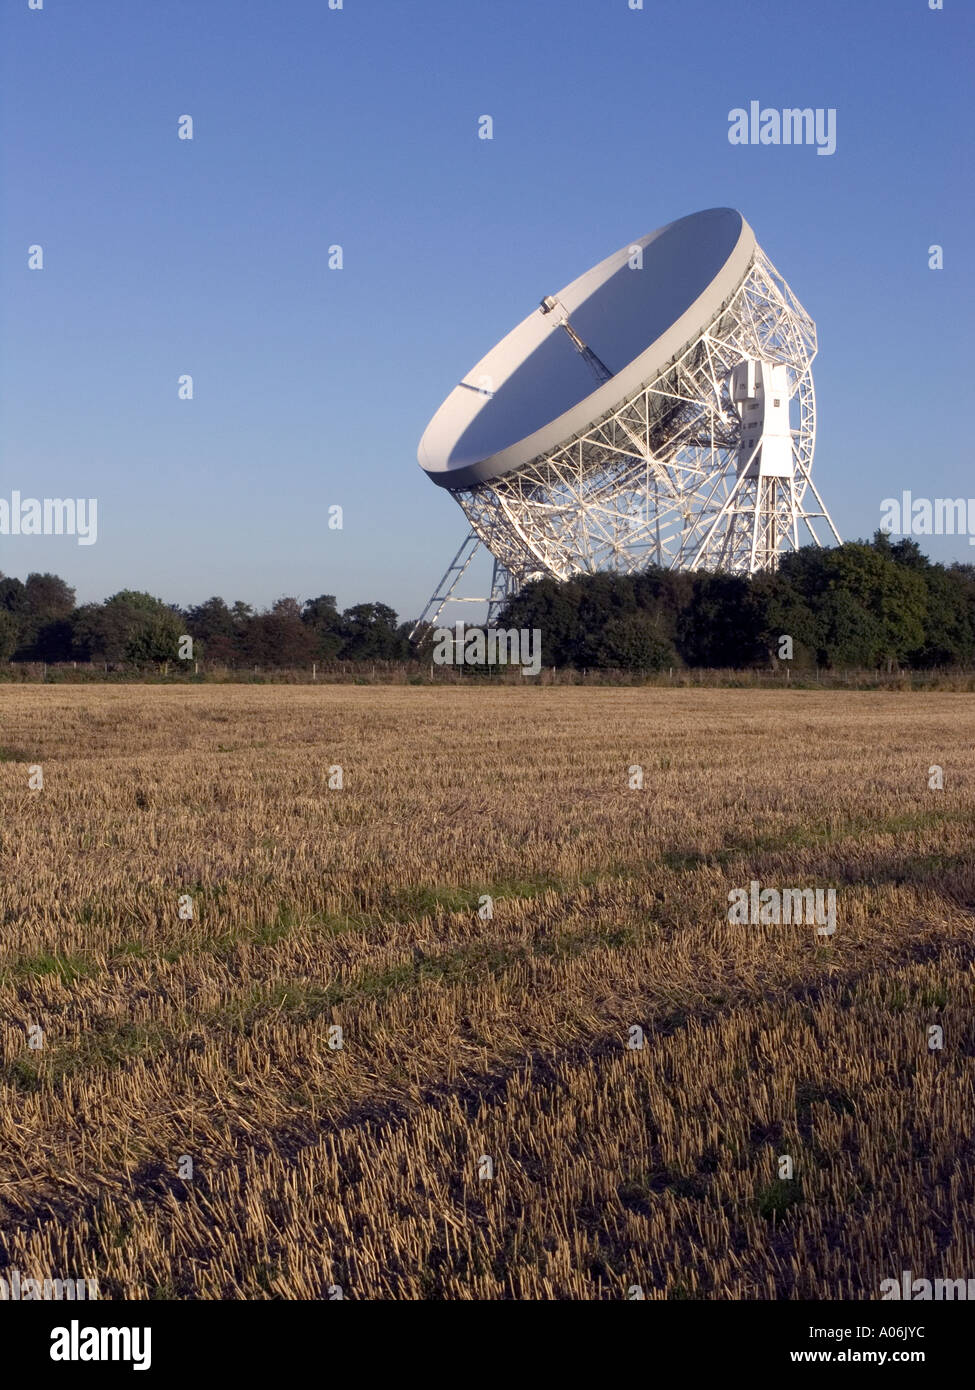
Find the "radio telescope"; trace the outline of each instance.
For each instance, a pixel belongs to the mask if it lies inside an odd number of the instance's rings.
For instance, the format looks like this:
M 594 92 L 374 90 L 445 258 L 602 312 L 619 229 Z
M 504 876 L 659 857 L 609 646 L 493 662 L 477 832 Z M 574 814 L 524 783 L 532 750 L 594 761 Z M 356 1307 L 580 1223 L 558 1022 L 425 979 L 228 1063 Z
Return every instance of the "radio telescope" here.
M 470 530 L 416 626 L 436 621 L 446 602 L 486 600 L 454 598 L 454 591 L 482 543 L 495 559 L 487 622 L 528 580 L 607 570 L 630 574 L 651 566 L 748 574 L 774 568 L 781 553 L 818 539 L 814 522 L 841 540 L 812 480 L 815 404 L 811 365 L 817 349 L 816 326 L 761 248 L 741 213 L 722 207 L 684 217 L 619 250 L 542 303 L 469 371 L 436 412 L 419 443 L 418 462 L 434 483 L 452 493 L 468 520 Z

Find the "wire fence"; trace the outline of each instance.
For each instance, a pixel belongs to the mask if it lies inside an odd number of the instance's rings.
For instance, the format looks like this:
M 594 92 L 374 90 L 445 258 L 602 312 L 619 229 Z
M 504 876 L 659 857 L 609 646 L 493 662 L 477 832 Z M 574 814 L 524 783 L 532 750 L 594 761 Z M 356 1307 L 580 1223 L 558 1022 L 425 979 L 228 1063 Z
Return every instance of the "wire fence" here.
M 710 688 L 917 690 L 975 691 L 975 671 L 947 667 L 917 670 L 899 668 L 835 670 L 823 668 L 795 668 L 785 661 L 773 667 L 739 669 L 673 668 L 651 671 L 543 667 L 537 674 L 525 674 L 519 665 L 440 665 L 417 661 L 330 661 L 289 668 L 254 665 L 229 666 L 202 660 L 194 662 L 141 663 L 85 662 L 56 663 L 22 662 L 0 663 L 0 682 L 63 684 L 111 683 L 226 684 L 484 685 L 599 686 Z

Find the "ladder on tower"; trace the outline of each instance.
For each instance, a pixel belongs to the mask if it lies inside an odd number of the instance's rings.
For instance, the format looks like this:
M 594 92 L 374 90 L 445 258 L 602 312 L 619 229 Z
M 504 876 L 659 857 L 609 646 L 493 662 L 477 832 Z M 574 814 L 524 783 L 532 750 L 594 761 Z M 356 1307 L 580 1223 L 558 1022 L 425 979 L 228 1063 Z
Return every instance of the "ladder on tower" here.
M 487 625 L 494 625 L 498 614 L 508 600 L 516 591 L 511 575 L 498 560 L 494 558 L 490 598 L 475 596 L 455 596 L 454 591 L 468 568 L 482 542 L 476 532 L 471 528 L 410 633 L 409 640 L 413 640 L 424 625 L 436 626 L 437 620 L 447 603 L 474 603 L 488 606 Z

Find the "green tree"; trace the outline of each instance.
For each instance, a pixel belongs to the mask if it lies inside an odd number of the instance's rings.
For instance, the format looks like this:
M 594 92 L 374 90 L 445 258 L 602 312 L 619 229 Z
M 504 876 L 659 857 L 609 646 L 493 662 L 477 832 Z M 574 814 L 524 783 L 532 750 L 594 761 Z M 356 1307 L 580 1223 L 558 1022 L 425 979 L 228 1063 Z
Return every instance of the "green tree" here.
M 100 658 L 112 662 L 160 662 L 177 660 L 179 639 L 185 630 L 185 622 L 179 611 L 147 593 L 123 590 L 100 604 L 88 604 L 76 611 L 74 622 L 75 650 L 84 659 Z
M 248 617 L 242 620 L 235 610 L 231 610 L 221 596 L 213 596 L 201 604 L 189 608 L 186 615 L 186 632 L 194 638 L 194 657 L 206 656 L 210 661 L 234 666 L 242 655 L 242 637 L 251 613 L 248 608 Z
M 222 597 L 213 596 L 203 603 L 189 608 L 186 615 L 187 631 L 193 638 L 208 646 L 214 640 L 223 638 L 234 641 L 238 634 L 238 627 L 233 614 Z
M 247 624 L 243 639 L 244 650 L 248 659 L 262 665 L 279 668 L 298 668 L 310 664 L 314 648 L 314 634 L 302 620 L 300 603 L 294 597 L 282 597 L 275 602 L 270 609 L 251 618 Z
M 345 637 L 340 654 L 343 660 L 396 660 L 408 654 L 408 649 L 397 632 L 397 615 L 393 609 L 381 603 L 368 603 L 354 606 L 345 610 L 342 615 Z
M 926 601 L 923 643 L 909 654 L 910 664 L 922 667 L 957 665 L 975 666 L 975 569 L 958 565 L 947 569 L 939 565 L 930 565 L 925 569 Z M 966 582 L 965 568 L 974 576 Z
M 778 571 L 759 573 L 751 581 L 749 598 L 754 613 L 759 645 L 767 660 L 775 664 L 779 661 L 780 639 L 785 635 L 792 639 L 792 665 L 796 668 L 810 667 L 816 662 L 823 643 L 820 619 L 815 609 L 807 602 L 801 587 L 785 562 L 786 556 Z
M 866 606 L 850 591 L 841 587 L 833 587 L 822 597 L 818 618 L 822 639 L 817 655 L 819 662 L 832 668 L 880 665 L 889 649 L 881 616 Z
M 761 616 L 752 603 L 748 581 L 740 576 L 721 573 L 696 573 L 693 577 L 692 600 L 679 614 L 677 622 L 677 648 L 684 661 L 690 666 L 742 668 L 751 665 L 763 656 Z
M 8 661 L 18 646 L 19 638 L 19 628 L 15 617 L 7 608 L 0 606 L 0 660 Z
M 9 620 L 5 625 L 8 631 L 12 629 L 15 633 L 14 652 L 20 647 L 23 633 L 26 629 L 28 620 L 26 590 L 22 580 L 12 577 L 5 577 L 0 574 L 0 609 L 9 615 Z
M 321 595 L 316 598 L 307 600 L 302 609 L 301 618 L 313 636 L 313 645 L 314 655 L 321 660 L 332 660 L 338 656 L 346 639 L 343 620 L 337 608 L 335 595 Z
M 636 611 L 615 616 L 609 619 L 601 633 L 597 653 L 599 667 L 638 671 L 660 671 L 680 664 L 673 644 L 659 633 L 653 617 L 649 612 Z
M 498 616 L 498 627 L 540 631 L 546 664 L 562 667 L 582 664 L 578 660 L 578 642 L 580 625 L 579 608 L 582 587 L 578 581 L 563 583 L 550 578 L 543 578 L 529 584 L 509 601 Z
M 69 621 L 75 606 L 75 591 L 61 577 L 52 574 L 32 572 L 28 575 L 23 591 L 23 611 L 18 656 L 27 659 L 55 661 L 69 659 L 71 645 L 71 629 Z
M 852 605 L 859 605 L 865 616 L 856 622 L 856 627 L 863 632 L 871 657 L 869 664 L 887 663 L 888 667 L 907 660 L 910 654 L 923 645 L 927 594 L 924 574 L 912 566 L 900 565 L 880 547 L 855 542 L 845 544 L 824 552 L 829 596 L 843 591 L 849 601 L 833 600 L 827 604 L 825 660 L 830 665 L 843 665 L 855 661 L 849 641 Z M 830 621 L 841 624 L 844 636 L 831 636 Z M 876 632 L 876 636 L 868 640 L 865 634 Z

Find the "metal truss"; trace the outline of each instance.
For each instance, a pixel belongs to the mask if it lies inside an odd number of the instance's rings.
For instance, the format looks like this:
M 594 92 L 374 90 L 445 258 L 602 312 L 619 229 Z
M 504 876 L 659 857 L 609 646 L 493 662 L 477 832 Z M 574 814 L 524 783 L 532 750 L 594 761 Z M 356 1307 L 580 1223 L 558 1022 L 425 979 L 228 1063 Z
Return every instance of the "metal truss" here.
M 495 556 L 490 597 L 454 595 L 454 591 L 462 579 L 482 542 L 476 532 L 471 529 L 410 633 L 410 641 L 414 640 L 425 623 L 433 628 L 447 603 L 472 603 L 488 605 L 487 623 L 490 627 L 495 624 L 498 615 L 507 601 L 518 590 L 510 574 Z
M 506 594 L 545 574 L 563 580 L 577 573 L 608 569 L 630 574 L 654 564 L 665 568 L 750 573 L 775 567 L 780 554 L 808 541 L 821 544 L 813 523 L 823 522 L 838 544 L 840 538 L 811 479 L 815 434 L 815 403 L 811 365 L 817 349 L 815 324 L 759 248 L 742 283 L 699 337 L 632 396 L 551 452 L 495 480 L 454 494 L 471 524 L 471 536 L 483 542 L 505 574 Z M 765 476 L 753 462 L 739 453 L 743 422 L 730 397 L 728 380 L 732 367 L 749 358 L 787 366 L 792 427 L 792 473 L 786 477 Z M 443 582 L 427 609 L 442 609 Z

